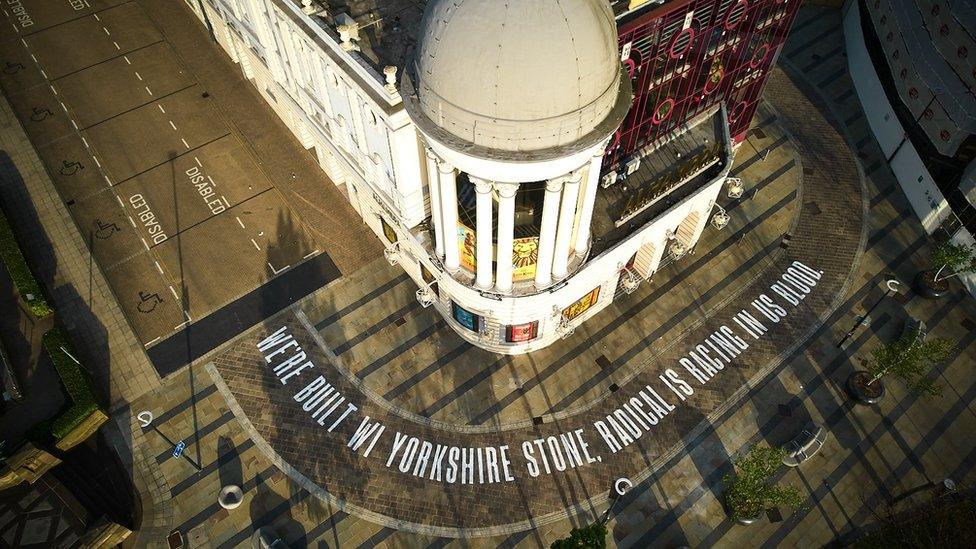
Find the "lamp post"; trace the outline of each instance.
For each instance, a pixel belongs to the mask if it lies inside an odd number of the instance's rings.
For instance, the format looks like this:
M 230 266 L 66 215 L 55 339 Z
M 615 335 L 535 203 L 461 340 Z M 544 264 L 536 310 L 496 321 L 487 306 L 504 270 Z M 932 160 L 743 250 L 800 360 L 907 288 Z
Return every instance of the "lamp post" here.
M 868 323 L 871 312 L 890 294 L 893 292 L 897 293 L 897 288 L 901 283 L 895 279 L 885 279 L 886 289 L 884 293 L 872 306 L 865 314 L 859 317 L 854 324 L 841 341 L 837 343 L 837 348 L 841 348 L 854 334 L 856 332 L 857 328 Z
M 617 479 L 614 485 L 614 489 L 615 495 L 603 517 L 600 524 L 604 525 L 609 521 L 612 515 L 612 512 L 618 500 L 633 487 L 633 483 L 627 477 L 623 477 Z

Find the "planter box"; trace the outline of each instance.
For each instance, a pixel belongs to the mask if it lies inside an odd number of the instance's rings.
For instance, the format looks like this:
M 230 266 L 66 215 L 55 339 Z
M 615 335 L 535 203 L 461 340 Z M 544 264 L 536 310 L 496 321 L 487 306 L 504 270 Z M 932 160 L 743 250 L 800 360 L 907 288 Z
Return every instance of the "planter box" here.
M 92 413 L 87 416 L 82 422 L 69 431 L 67 435 L 60 439 L 55 443 L 55 447 L 59 450 L 65 452 L 76 446 L 87 439 L 101 427 L 108 419 L 105 413 L 99 409 L 95 409 Z

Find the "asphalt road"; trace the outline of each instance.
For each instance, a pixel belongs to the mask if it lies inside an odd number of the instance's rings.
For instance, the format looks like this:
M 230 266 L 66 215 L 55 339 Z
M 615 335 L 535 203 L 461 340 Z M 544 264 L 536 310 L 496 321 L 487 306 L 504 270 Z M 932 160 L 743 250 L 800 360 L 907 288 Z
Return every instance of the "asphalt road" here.
M 82 234 L 88 237 L 93 254 L 109 281 L 133 329 L 147 349 L 179 333 L 208 314 L 234 314 L 231 305 L 279 276 L 287 276 L 299 265 L 323 253 L 236 134 L 211 103 L 215 100 L 203 89 L 138 2 L 119 0 L 25 0 L 4 3 L 5 29 L 0 35 L 0 85 L 36 148 Z M 316 260 L 325 267 L 312 270 L 321 280 L 309 281 L 316 287 L 339 275 L 328 257 Z M 307 288 L 310 282 L 282 285 L 286 288 Z M 281 295 L 283 305 L 301 296 Z M 171 362 L 160 370 L 172 370 Z M 215 322 L 225 327 L 236 323 Z

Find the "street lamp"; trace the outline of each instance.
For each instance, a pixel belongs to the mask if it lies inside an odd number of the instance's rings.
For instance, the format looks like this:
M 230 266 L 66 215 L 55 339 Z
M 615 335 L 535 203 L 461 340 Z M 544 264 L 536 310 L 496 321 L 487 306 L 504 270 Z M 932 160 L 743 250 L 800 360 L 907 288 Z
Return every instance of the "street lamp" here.
M 614 485 L 614 489 L 615 495 L 610 505 L 601 520 L 601 524 L 605 525 L 610 519 L 614 508 L 618 500 L 630 490 L 634 486 L 631 480 L 625 477 L 622 477 L 617 479 Z
M 391 246 L 384 248 L 383 254 L 392 267 L 398 264 L 399 259 L 398 254 L 399 256 L 400 249 L 399 242 L 394 242 Z
M 732 199 L 738 199 L 743 195 L 744 191 L 744 187 L 741 178 L 727 178 L 728 184 L 729 182 L 728 197 Z
M 728 225 L 730 221 L 730 217 L 727 213 L 722 207 L 715 203 L 715 207 L 720 211 L 714 215 L 712 219 L 712 223 L 718 230 L 722 230 Z
M 891 293 L 897 293 L 897 287 L 901 285 L 899 281 L 893 278 L 885 280 L 886 289 L 884 293 L 872 306 L 864 315 L 857 318 L 853 326 L 836 346 L 837 348 L 841 348 L 854 334 L 859 327 L 868 324 L 871 312 Z
M 676 240 L 669 246 L 669 253 L 673 260 L 677 260 L 684 256 L 687 250 L 685 245 L 681 242 Z

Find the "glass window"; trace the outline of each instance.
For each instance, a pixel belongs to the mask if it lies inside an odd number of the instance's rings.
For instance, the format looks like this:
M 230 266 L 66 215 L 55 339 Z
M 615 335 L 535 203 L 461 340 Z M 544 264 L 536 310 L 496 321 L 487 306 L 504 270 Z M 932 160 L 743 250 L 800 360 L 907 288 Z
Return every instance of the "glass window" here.
M 465 309 L 452 301 L 453 314 L 453 318 L 460 324 L 466 328 L 474 332 L 478 332 L 479 330 L 480 316 Z
M 536 338 L 538 334 L 538 321 L 530 322 L 530 323 L 508 326 L 506 333 L 506 341 L 510 343 L 526 342 Z

